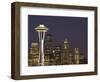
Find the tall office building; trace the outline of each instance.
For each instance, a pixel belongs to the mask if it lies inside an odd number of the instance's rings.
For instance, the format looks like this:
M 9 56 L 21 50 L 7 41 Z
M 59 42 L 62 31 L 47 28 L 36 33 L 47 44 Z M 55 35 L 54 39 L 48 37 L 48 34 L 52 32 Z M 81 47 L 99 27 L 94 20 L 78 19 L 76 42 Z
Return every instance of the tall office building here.
M 32 48 L 31 47 L 28 51 L 28 66 L 32 66 L 32 54 L 33 56 L 32 52 Z
M 87 64 L 87 59 L 86 55 L 81 52 L 80 51 L 79 58 L 79 64 Z
M 46 34 L 44 42 L 44 55 L 45 53 L 44 57 L 44 61 L 45 65 L 52 65 L 54 57 L 53 56 L 53 38 L 51 34 Z
M 28 61 L 29 66 L 38 66 L 39 64 L 39 46 L 37 42 L 33 42 L 31 45 L 31 49 L 30 47 L 28 58 L 29 56 Z
M 45 43 L 44 47 L 45 51 L 44 49 L 45 53 L 45 65 L 57 65 L 61 64 L 61 47 L 58 42 L 55 42 L 52 35 L 51 34 L 47 34 L 45 38 L 44 44 Z
M 65 39 L 65 40 L 62 47 L 61 60 L 61 64 L 65 65 L 66 64 L 73 64 L 73 53 L 70 42 L 69 43 L 67 39 Z
M 75 64 L 79 64 L 80 62 L 80 55 L 79 48 L 75 48 L 74 50 L 75 60 Z
M 53 50 L 53 54 L 54 60 L 53 60 L 55 65 L 61 65 L 61 46 L 57 41 L 56 43 Z

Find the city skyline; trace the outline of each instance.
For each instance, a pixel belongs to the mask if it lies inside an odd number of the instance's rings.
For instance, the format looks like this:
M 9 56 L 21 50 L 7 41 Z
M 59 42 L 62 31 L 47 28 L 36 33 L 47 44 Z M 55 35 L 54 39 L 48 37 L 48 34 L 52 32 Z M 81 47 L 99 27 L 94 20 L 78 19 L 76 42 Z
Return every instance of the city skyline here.
M 68 17 L 52 16 L 45 16 L 33 15 L 29 15 L 28 18 L 28 28 L 29 26 L 28 33 L 28 37 L 29 41 L 28 46 L 30 48 L 32 42 L 35 41 L 37 42 L 38 40 L 37 34 L 34 29 L 38 24 L 45 24 L 49 29 L 48 33 L 52 34 L 56 41 L 61 42 L 59 43 L 63 43 L 63 40 L 66 38 L 73 43 L 72 44 L 73 49 L 75 47 L 79 47 L 81 51 L 85 53 L 86 56 L 87 54 L 87 18 L 79 17 Z M 59 37 L 60 36 L 62 37 Z
M 69 42 L 66 38 L 63 42 L 63 44 L 59 44 L 58 42 L 54 41 L 54 39 L 52 35 L 51 34 L 47 34 L 45 37 L 44 48 L 44 64 L 42 66 L 54 65 L 68 65 L 72 64 L 70 65 L 75 64 L 87 64 L 87 58 L 85 58 L 84 54 L 81 52 L 79 48 L 72 48 L 71 42 Z M 40 61 L 39 63 L 40 56 L 39 53 L 40 49 L 39 51 L 40 48 L 38 48 L 42 45 L 39 45 L 39 42 L 32 42 L 31 44 L 31 48 L 29 49 L 28 62 L 28 66 L 41 66 Z
M 39 24 L 35 29 L 38 34 L 38 41 L 34 42 L 31 43 L 31 47 L 29 48 L 28 57 L 28 66 L 41 66 L 56 65 L 65 65 L 80 64 L 87 64 L 87 57 L 84 56 L 87 54 L 85 54 L 81 51 L 79 47 L 72 48 L 72 44 L 70 40 L 69 42 L 65 37 L 65 40 L 64 40 L 62 45 L 58 40 L 58 42 L 54 39 L 56 38 L 53 38 L 52 34 L 47 34 L 45 33 L 49 30 L 48 27 L 43 24 Z

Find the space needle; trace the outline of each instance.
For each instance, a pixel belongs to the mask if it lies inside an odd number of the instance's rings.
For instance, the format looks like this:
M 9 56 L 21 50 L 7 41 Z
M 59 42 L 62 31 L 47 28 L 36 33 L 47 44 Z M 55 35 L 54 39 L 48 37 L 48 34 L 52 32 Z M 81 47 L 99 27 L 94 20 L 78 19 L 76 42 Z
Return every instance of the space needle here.
M 38 25 L 35 29 L 38 33 L 39 41 L 39 64 L 40 66 L 44 66 L 44 40 L 45 34 L 48 30 L 48 28 L 43 24 Z

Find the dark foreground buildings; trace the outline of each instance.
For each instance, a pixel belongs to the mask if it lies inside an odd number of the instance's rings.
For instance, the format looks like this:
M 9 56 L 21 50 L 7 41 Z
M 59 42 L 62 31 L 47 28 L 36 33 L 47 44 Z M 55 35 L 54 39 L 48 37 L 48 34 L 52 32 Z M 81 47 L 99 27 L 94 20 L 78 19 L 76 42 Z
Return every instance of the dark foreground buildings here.
M 86 64 L 87 62 L 87 60 L 84 55 L 80 50 L 79 48 L 75 48 L 73 49 L 70 42 L 66 39 L 65 39 L 63 43 L 60 43 L 56 41 L 54 41 L 53 36 L 51 34 L 47 34 L 45 37 L 44 46 L 44 55 L 45 53 L 44 60 L 44 64 L 45 66 L 52 65 L 63 65 L 78 64 Z M 38 42 L 34 42 L 31 44 L 31 48 L 29 50 L 28 61 L 28 65 L 31 66 L 39 66 L 39 46 Z

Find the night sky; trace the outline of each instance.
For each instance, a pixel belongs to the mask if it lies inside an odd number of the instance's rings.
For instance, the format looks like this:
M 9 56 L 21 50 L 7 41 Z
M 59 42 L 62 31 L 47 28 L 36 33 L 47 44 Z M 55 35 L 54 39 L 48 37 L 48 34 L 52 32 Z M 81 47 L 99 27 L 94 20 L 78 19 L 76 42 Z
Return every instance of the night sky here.
M 71 43 L 73 48 L 80 48 L 81 52 L 83 52 L 86 56 L 87 54 L 87 33 L 88 35 L 87 31 L 88 33 L 87 28 L 88 28 L 87 25 L 88 23 L 87 18 L 79 17 L 69 17 L 53 16 L 48 16 L 32 15 L 28 15 L 28 47 L 30 48 L 32 42 L 35 41 L 33 42 L 38 42 L 38 33 L 36 32 L 34 28 L 40 24 L 43 24 L 47 26 L 48 30 L 48 32 L 46 32 L 52 34 L 53 37 L 55 41 L 57 41 L 61 43 L 63 43 L 63 42 L 65 39 L 66 37 Z

